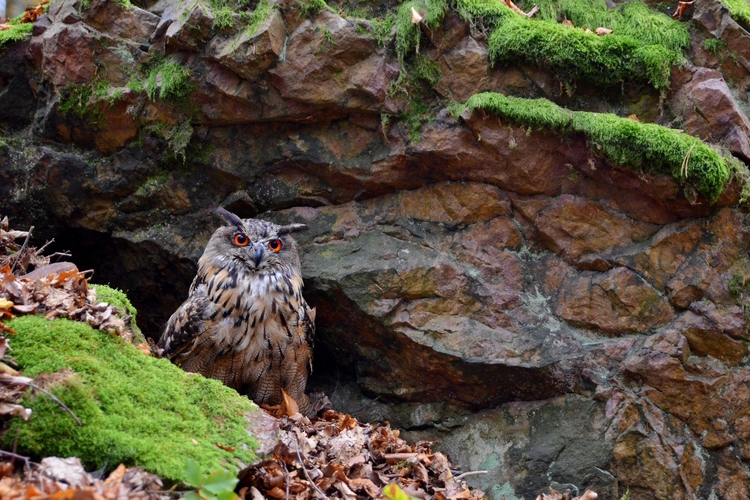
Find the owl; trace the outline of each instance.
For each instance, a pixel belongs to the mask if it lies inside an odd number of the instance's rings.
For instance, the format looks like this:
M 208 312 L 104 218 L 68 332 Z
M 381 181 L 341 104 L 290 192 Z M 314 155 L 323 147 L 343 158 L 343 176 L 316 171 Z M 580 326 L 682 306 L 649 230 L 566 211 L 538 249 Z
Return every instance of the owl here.
M 198 264 L 198 272 L 191 285 L 188 298 L 169 319 L 158 344 L 162 356 L 181 366 L 184 370 L 222 381 L 226 385 L 249 397 L 259 404 L 278 404 L 282 402 L 282 389 L 297 402 L 300 412 L 309 416 L 312 410 L 309 398 L 303 393 L 311 370 L 315 311 L 309 307 L 302 295 L 303 283 L 296 243 L 290 234 L 307 229 L 304 224 L 280 225 L 258 219 L 242 219 L 220 207 L 216 212 L 225 219 L 225 224 L 213 233 Z

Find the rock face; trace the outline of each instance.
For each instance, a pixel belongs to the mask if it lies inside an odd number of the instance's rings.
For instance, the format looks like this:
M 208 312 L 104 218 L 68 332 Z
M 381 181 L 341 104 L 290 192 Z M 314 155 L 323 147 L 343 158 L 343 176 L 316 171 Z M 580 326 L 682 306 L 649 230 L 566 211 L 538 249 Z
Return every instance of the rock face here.
M 654 112 L 661 96 L 646 88 L 615 92 L 619 99 L 582 86 L 579 98 L 559 94 L 556 75 L 529 66 L 491 68 L 485 39 L 452 12 L 439 28 L 423 33 L 420 51 L 442 71 L 427 97 L 431 116 L 413 115 L 413 103 L 393 85 L 403 72 L 391 44 L 381 45 L 373 34 L 378 25 L 325 10 L 307 17 L 295 1 L 271 2 L 269 11 L 248 27 L 246 16 L 215 12 L 205 4 L 162 0 L 147 9 L 94 0 L 85 8 L 75 0 L 55 0 L 28 42 L 2 49 L 0 60 L 0 118 L 8 136 L 0 144 L 0 198 L 15 227 L 34 223 L 38 239 L 55 237 L 57 248 L 71 250 L 80 269 L 94 268 L 94 279 L 128 290 L 149 335 L 158 336 L 164 321 L 185 297 L 203 247 L 219 221 L 211 212 L 221 205 L 242 216 L 308 224 L 310 231 L 299 236 L 308 301 L 317 307 L 318 348 L 312 384 L 327 391 L 339 409 L 413 430 L 413 437 L 436 438 L 457 463 L 489 473 L 466 478 L 497 498 L 533 498 L 551 484 L 561 490 L 594 488 L 605 498 L 726 498 L 745 498 L 750 488 L 750 405 L 747 310 L 750 305 L 750 244 L 746 209 L 738 205 L 738 184 L 732 185 L 714 206 L 687 194 L 669 177 L 637 174 L 607 163 L 583 139 L 518 127 L 476 110 L 453 118 L 446 102 L 489 90 L 525 97 L 545 97 L 581 110 L 634 113 L 664 122 L 675 118 L 688 133 L 725 146 L 740 160 L 750 160 L 746 89 L 750 82 L 750 36 L 716 0 L 695 6 L 689 66 L 673 71 L 672 88 L 662 96 L 668 112 Z M 702 41 L 720 36 L 729 47 L 719 56 L 703 48 Z

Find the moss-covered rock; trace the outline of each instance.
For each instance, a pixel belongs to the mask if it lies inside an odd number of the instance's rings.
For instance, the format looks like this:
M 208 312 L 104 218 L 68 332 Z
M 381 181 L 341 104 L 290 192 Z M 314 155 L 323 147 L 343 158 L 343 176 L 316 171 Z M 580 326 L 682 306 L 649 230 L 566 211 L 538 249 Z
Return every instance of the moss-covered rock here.
M 120 463 L 140 466 L 172 481 L 182 481 L 185 462 L 192 458 L 206 471 L 225 469 L 235 471 L 256 458 L 257 441 L 248 431 L 248 416 L 259 409 L 253 403 L 217 381 L 186 373 L 166 360 L 146 356 L 120 338 L 95 330 L 84 324 L 61 319 L 49 321 L 36 315 L 14 318 L 8 325 L 19 333 L 11 339 L 12 354 L 26 376 L 35 377 L 44 374 L 58 374 L 37 380 L 68 406 L 82 422 L 81 427 L 48 397 L 29 391 L 22 402 L 34 411 L 29 421 L 15 420 L 3 436 L 3 446 L 37 458 L 47 456 L 79 456 L 88 469 L 113 468 Z
M 658 125 L 642 123 L 608 114 L 572 111 L 560 107 L 545 99 L 526 99 L 510 97 L 495 93 L 482 93 L 471 96 L 466 105 L 468 110 L 479 108 L 516 124 L 542 130 L 556 131 L 563 133 L 581 133 L 586 136 L 591 147 L 599 151 L 613 164 L 640 172 L 671 175 L 677 182 L 689 185 L 712 203 L 717 200 L 730 176 L 730 169 L 726 162 L 714 149 L 697 139 L 682 132 Z

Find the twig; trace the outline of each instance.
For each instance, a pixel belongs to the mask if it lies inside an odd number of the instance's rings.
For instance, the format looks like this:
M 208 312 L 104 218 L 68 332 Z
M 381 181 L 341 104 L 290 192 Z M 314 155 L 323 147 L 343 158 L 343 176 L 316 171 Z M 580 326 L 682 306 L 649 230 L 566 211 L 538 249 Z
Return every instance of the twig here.
M 454 480 L 460 480 L 466 477 L 474 475 L 486 474 L 489 472 L 485 470 L 479 470 L 477 471 L 468 471 L 454 477 Z
M 690 147 L 684 159 L 683 160 L 681 168 L 681 173 L 687 180 L 688 176 L 688 165 L 692 150 L 697 143 L 698 142 L 694 142 Z
M 540 11 L 539 7 L 535 4 L 531 10 L 527 13 L 525 14 L 527 18 L 530 18 L 537 14 Z
M 284 472 L 285 477 L 286 493 L 286 497 L 284 497 L 288 500 L 289 499 L 290 487 L 290 478 L 288 470 L 283 460 L 279 459 L 277 459 L 277 460 Z
M 28 464 L 30 459 L 29 458 L 15 453 L 9 452 L 2 450 L 0 450 L 0 455 L 9 457 L 15 460 L 16 459 L 24 461 L 27 466 Z
M 79 426 L 84 426 L 80 420 L 72 411 L 69 407 L 68 407 L 53 394 L 31 382 L 24 380 L 25 377 L 15 377 L 5 376 L 0 378 L 0 383 L 5 382 L 12 384 L 22 385 L 30 387 L 39 391 L 46 395 L 59 405 L 62 409 L 69 413 Z
M 55 242 L 55 239 L 53 237 L 52 239 L 48 241 L 41 247 L 37 249 L 35 253 L 37 256 L 41 255 L 41 254 L 46 248 L 48 246 L 54 242 Z
M 380 399 L 380 396 L 376 397 L 359 408 L 349 412 L 352 416 L 356 415 L 358 413 L 376 402 Z
M 16 257 L 11 267 L 11 275 L 16 267 L 20 259 L 21 259 L 30 239 L 34 226 L 31 226 L 29 229 L 21 249 L 17 252 Z
M 48 256 L 50 259 L 54 257 L 70 257 L 72 254 L 65 252 L 56 252 Z
M 312 479 L 309 474 L 304 464 L 303 459 L 301 455 L 301 445 L 298 434 L 294 433 L 297 446 L 296 453 L 303 471 L 306 477 L 316 491 L 322 498 L 327 499 L 329 498 L 325 494 L 320 488 Z

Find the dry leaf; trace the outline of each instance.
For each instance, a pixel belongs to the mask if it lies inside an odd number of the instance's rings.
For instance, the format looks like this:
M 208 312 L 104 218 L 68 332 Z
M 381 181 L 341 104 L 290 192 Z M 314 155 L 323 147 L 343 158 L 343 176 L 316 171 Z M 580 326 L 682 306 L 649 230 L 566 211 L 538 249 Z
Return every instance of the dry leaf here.
M 636 114 L 630 114 L 632 115 L 628 115 L 627 118 L 628 119 L 635 121 L 640 122 Z
M 571 27 L 575 27 L 572 21 L 568 20 L 569 19 L 565 19 L 562 21 L 562 25 L 568 26 Z
M 414 24 L 419 24 L 423 19 L 423 17 L 418 13 L 414 7 L 411 7 L 412 20 L 410 21 Z
M 613 33 L 613 30 L 606 28 L 602 27 L 598 27 L 597 29 L 596 27 L 595 33 L 600 36 L 603 36 L 608 35 Z
M 222 445 L 218 443 L 214 443 L 217 447 L 223 450 L 231 452 L 234 452 L 236 448 L 235 447 L 226 445 Z
M 694 0 L 689 2 L 683 1 L 679 1 L 676 9 L 673 15 L 672 16 L 673 19 L 679 19 L 686 11 L 686 10 L 694 4 Z

